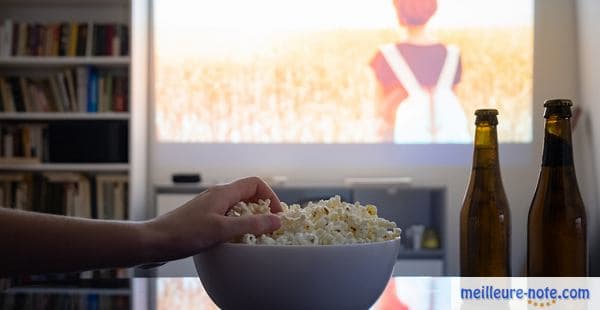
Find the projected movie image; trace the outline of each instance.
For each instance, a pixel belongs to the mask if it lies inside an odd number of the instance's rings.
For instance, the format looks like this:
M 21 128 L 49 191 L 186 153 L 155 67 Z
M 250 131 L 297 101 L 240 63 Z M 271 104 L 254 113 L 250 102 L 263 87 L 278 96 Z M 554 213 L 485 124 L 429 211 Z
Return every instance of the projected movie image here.
M 467 0 L 258 0 L 254 1 L 234 0 L 211 1 L 157 0 L 154 4 L 154 46 L 153 51 L 155 122 L 157 140 L 163 142 L 235 143 L 325 143 L 470 144 L 473 137 L 473 113 L 478 108 L 496 108 L 500 111 L 499 142 L 530 143 L 532 138 L 533 0 L 501 0 L 489 1 Z

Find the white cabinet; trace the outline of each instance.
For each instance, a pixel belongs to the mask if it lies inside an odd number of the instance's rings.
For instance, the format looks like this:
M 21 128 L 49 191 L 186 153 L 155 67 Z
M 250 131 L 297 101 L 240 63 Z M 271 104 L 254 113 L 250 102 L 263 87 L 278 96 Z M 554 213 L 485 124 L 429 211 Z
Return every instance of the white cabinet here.
M 393 276 L 444 276 L 444 264 L 443 260 L 439 259 L 401 259 L 396 262 L 393 271 Z
M 197 276 L 192 257 L 188 258 L 172 261 L 160 267 L 156 268 L 156 275 L 159 277 L 195 277 Z M 165 194 L 156 196 L 156 214 L 161 215 L 175 209 L 195 197 L 195 194 Z

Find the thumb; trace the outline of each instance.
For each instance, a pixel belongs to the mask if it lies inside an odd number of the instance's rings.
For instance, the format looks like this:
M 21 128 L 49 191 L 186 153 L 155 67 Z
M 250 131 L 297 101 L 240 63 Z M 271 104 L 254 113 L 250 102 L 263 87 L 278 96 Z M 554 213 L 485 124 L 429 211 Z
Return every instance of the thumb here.
M 225 241 L 235 237 L 250 233 L 258 236 L 267 233 L 277 230 L 281 225 L 281 221 L 278 216 L 271 214 L 265 215 L 252 215 L 237 217 L 226 217 L 225 226 Z

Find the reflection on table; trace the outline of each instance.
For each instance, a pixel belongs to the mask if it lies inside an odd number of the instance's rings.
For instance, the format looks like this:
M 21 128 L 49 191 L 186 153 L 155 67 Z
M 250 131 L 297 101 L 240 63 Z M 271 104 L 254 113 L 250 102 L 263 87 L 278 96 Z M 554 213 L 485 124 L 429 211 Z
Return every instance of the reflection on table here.
M 450 281 L 446 281 L 442 278 L 418 277 L 396 277 L 391 279 L 381 296 L 371 309 L 375 310 L 434 309 L 444 309 L 450 299 Z M 219 309 L 212 301 L 203 288 L 199 278 L 185 277 L 187 278 L 160 278 L 156 279 L 156 304 L 158 310 L 175 309 L 192 309 L 208 310 Z

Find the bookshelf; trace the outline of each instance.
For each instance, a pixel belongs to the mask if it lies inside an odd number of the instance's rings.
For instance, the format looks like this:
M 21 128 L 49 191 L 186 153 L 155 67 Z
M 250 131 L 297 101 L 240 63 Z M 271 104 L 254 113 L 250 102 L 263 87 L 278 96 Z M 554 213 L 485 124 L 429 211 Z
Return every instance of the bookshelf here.
M 98 295 L 121 296 L 128 296 L 132 293 L 129 289 L 109 288 L 83 288 L 61 287 L 37 287 L 34 286 L 30 287 L 21 287 L 11 288 L 7 290 L 7 294 L 56 294 L 79 295 L 88 295 L 93 294 Z
M 103 164 L 92 163 L 90 164 L 71 164 L 53 163 L 31 164 L 0 164 L 0 171 L 22 171 L 33 172 L 56 171 L 66 172 L 64 171 L 78 172 L 127 172 L 129 169 L 129 164 L 109 164 L 111 163 Z
M 136 0 L 0 0 L 0 27 L 6 26 L 7 19 L 13 28 L 23 24 L 28 38 L 34 38 L 24 43 L 26 48 L 16 52 L 0 48 L 0 78 L 15 77 L 22 78 L 31 100 L 25 109 L 12 109 L 0 108 L 0 128 L 10 128 L 0 131 L 0 191 L 6 190 L 6 182 L 16 182 L 20 176 L 25 180 L 36 179 L 60 192 L 64 184 L 66 195 L 72 195 L 75 199 L 90 198 L 93 210 L 82 212 L 65 207 L 61 212 L 68 215 L 113 219 L 143 219 L 143 209 L 144 201 L 146 182 L 146 145 L 147 117 L 145 81 L 138 78 L 134 83 L 132 75 L 147 72 L 147 56 L 132 58 L 132 49 L 141 49 L 140 44 L 132 41 L 132 19 L 148 18 L 145 13 L 141 15 L 134 10 Z M 69 124 L 85 129 L 86 124 L 95 124 L 95 135 L 100 134 L 103 125 L 116 124 L 124 128 L 127 153 L 118 160 L 103 161 L 97 160 L 58 161 L 39 155 L 19 161 L 22 154 L 11 148 L 11 156 L 6 156 L 6 132 L 16 128 L 21 129 L 30 125 L 45 128 L 65 127 L 61 134 L 68 133 Z M 13 279 L 9 289 L 0 293 L 0 308 L 19 297 L 45 300 L 61 297 L 57 306 L 100 297 L 100 302 L 109 308 L 126 309 L 133 307 L 132 280 L 127 279 L 129 270 L 110 271 L 54 276 L 42 280 L 37 276 L 33 285 L 26 280 Z M 89 78 L 80 84 L 76 71 L 81 68 L 98 71 L 100 77 L 109 76 L 104 82 L 104 91 L 96 89 L 98 97 L 104 95 L 104 108 L 89 109 L 89 95 L 79 97 L 81 84 L 89 92 Z M 42 88 L 41 93 L 54 102 L 51 109 L 40 104 L 41 96 L 34 96 L 29 83 L 34 85 L 42 79 L 55 79 L 55 74 L 68 72 L 73 71 L 70 84 L 68 79 L 64 78 L 66 96 L 56 96 Z M 58 27 L 59 39 L 63 34 L 63 24 L 73 27 L 87 26 L 88 39 L 82 40 L 75 36 L 64 42 L 59 40 L 59 50 L 36 40 L 51 37 L 49 33 Z M 124 103 L 117 110 L 114 97 L 106 88 L 109 83 L 112 87 L 112 94 L 115 94 L 116 77 L 125 81 Z M 53 149 L 56 141 L 48 139 L 41 143 L 23 144 L 32 150 L 29 155 Z M 66 190 L 71 184 L 85 185 L 86 190 L 95 193 L 89 197 L 80 193 L 76 195 Z M 65 52 L 70 44 L 77 54 L 59 52 L 64 43 Z M 113 190 L 118 192 L 119 204 L 109 195 Z M 13 136 L 11 142 L 21 141 L 21 136 Z M 115 278 L 119 285 L 111 284 L 110 277 Z M 116 132 L 108 130 L 105 134 L 111 137 Z M 109 210 L 111 204 L 120 211 Z M 0 84 L 0 97 L 5 89 Z M 100 43 L 113 47 L 101 47 Z M 65 109 L 56 105 L 64 104 Z
M 0 65 L 6 67 L 16 67 L 39 66 L 51 67 L 54 66 L 67 66 L 84 65 L 107 66 L 128 66 L 130 63 L 130 58 L 127 56 L 106 56 L 84 57 L 78 57 L 60 56 L 56 57 L 52 56 L 12 56 L 10 57 L 0 57 Z
M 20 112 L 0 112 L 0 120 L 9 121 L 39 121 L 62 120 L 127 120 L 130 118 L 130 114 L 126 112 L 101 112 L 97 113 L 77 112 L 30 112 L 26 113 Z

